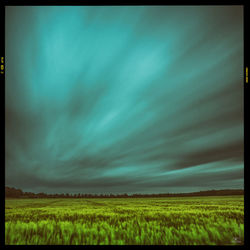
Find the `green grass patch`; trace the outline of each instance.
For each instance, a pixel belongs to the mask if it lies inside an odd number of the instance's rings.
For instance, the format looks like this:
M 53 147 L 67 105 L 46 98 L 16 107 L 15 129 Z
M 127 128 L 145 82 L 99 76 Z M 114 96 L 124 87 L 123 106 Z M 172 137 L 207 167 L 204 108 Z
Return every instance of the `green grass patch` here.
M 115 198 L 111 199 L 107 198 L 87 199 L 7 199 L 5 203 L 5 244 L 10 245 L 119 245 L 222 245 L 239 245 L 244 244 L 244 196 L 236 196 L 200 197 L 190 197 L 152 198 Z

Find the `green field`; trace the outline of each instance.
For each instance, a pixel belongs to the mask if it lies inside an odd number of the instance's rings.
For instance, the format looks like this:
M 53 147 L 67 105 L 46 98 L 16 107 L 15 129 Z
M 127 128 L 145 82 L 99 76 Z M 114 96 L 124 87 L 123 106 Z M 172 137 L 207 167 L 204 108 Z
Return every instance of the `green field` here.
M 244 244 L 244 196 L 236 196 L 210 197 L 196 197 L 146 198 L 131 198 L 61 199 L 6 199 L 5 206 L 5 244 L 10 245 L 35 245 L 40 244 L 75 245 L 91 245 L 108 244 L 117 245 L 123 244 L 128 245 L 132 244 L 149 245 L 221 245 Z

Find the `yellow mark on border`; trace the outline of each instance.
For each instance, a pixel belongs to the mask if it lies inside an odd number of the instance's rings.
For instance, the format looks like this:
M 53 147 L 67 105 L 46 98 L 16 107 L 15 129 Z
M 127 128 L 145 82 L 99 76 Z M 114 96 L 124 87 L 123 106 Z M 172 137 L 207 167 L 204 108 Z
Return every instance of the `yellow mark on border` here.
M 246 67 L 246 83 L 248 83 L 248 67 Z
M 4 74 L 4 57 L 1 57 L 1 74 Z

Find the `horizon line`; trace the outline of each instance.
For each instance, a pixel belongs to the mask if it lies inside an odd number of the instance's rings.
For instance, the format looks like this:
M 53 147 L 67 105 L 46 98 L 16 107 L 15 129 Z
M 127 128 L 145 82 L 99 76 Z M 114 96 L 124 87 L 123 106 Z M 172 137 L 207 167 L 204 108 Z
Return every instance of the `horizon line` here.
M 35 193 L 31 191 L 24 191 L 20 188 L 5 186 L 5 188 L 13 188 L 17 190 L 21 190 L 24 193 L 43 194 L 49 195 L 62 194 L 74 195 L 79 194 L 84 195 L 82 194 L 91 195 L 98 195 L 96 196 L 105 195 L 122 195 L 127 194 L 128 196 L 139 195 L 158 195 L 163 194 L 161 195 L 168 194 L 192 194 L 205 192 L 218 191 L 244 191 L 244 188 L 226 189 L 210 189 L 197 191 L 189 192 L 173 192 L 155 193 L 134 193 L 128 194 L 127 192 L 115 193 L 109 192 L 111 193 L 82 193 L 84 192 L 72 193 L 65 192 L 61 193 L 51 193 L 39 192 Z

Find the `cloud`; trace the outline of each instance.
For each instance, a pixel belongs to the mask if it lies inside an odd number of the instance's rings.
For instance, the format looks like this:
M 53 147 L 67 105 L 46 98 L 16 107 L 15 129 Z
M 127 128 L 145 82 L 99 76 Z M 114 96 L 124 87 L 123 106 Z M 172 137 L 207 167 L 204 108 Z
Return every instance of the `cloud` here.
M 33 7 L 9 6 L 6 10 L 6 90 L 5 94 L 6 162 L 6 185 L 18 187 L 26 191 L 61 192 L 90 192 L 100 193 L 113 192 L 144 193 L 197 191 L 206 189 L 243 188 L 243 87 L 242 82 L 243 52 L 243 8 L 239 6 L 195 6 L 191 7 L 161 6 L 138 7 L 48 6 Z

